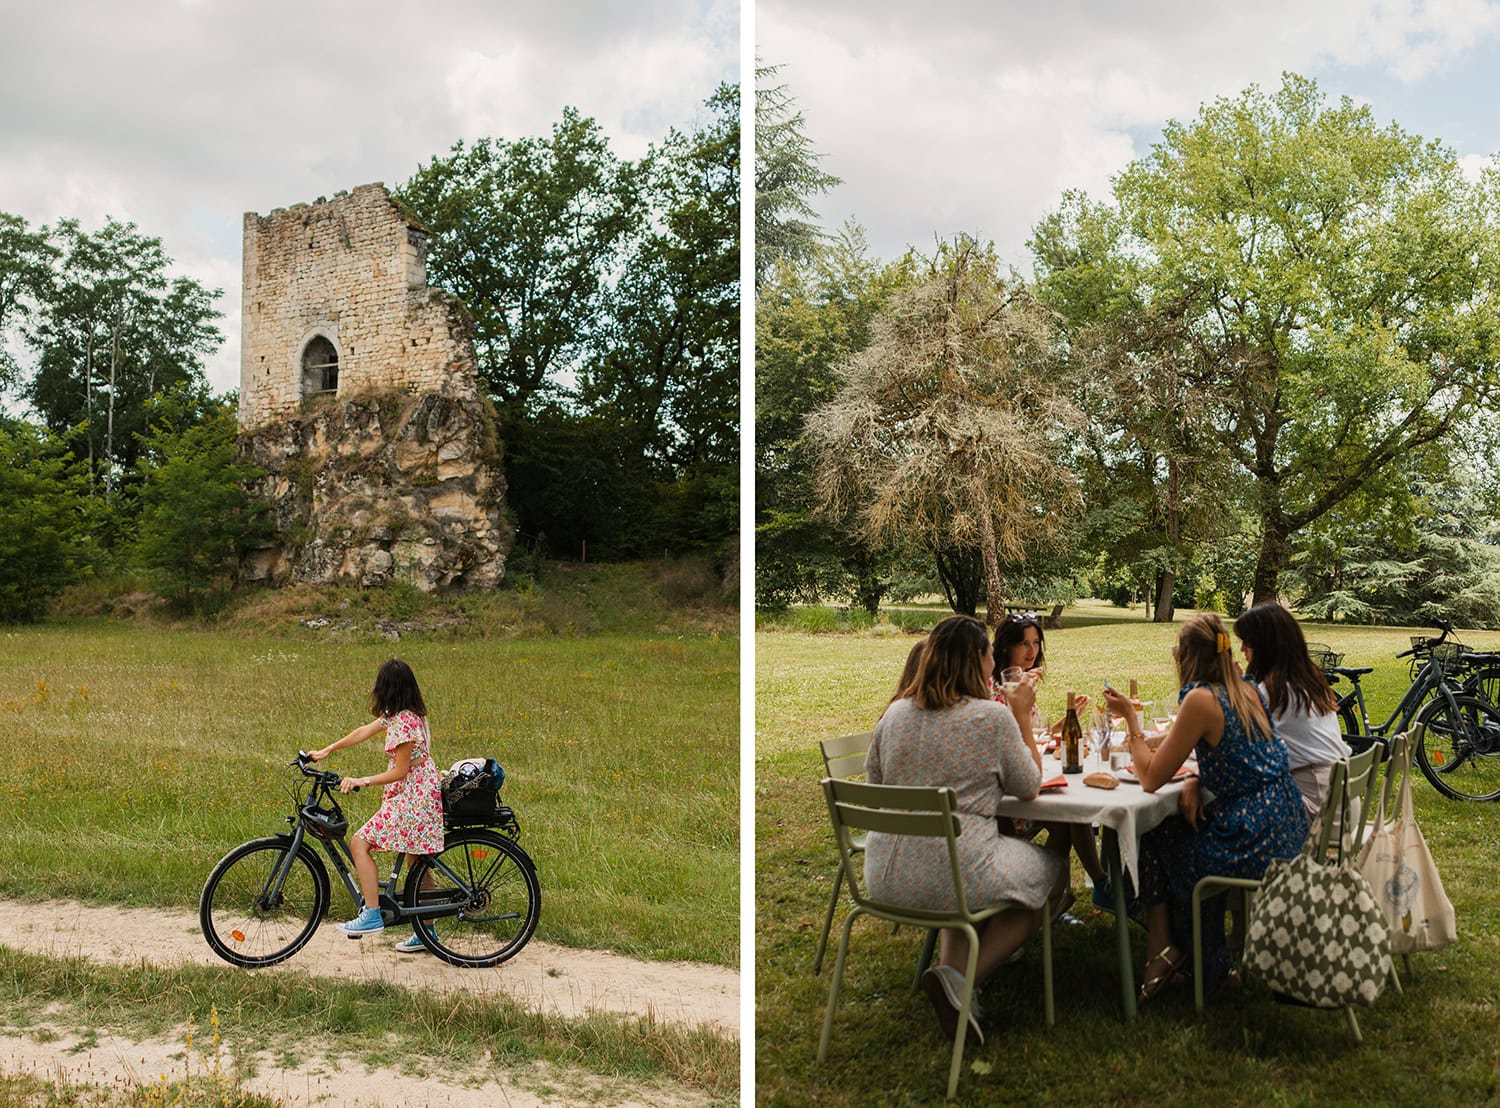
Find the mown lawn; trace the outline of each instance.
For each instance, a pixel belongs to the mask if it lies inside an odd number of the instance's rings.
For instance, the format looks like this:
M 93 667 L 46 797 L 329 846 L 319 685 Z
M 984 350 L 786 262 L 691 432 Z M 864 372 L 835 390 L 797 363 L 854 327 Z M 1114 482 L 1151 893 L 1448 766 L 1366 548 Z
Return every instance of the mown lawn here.
M 1134 1025 L 1120 1022 L 1112 917 L 1081 907 L 1084 926 L 1056 930 L 1057 1024 L 1049 1032 L 1042 1023 L 1040 945 L 1033 942 L 1021 964 L 999 971 L 982 991 L 987 1042 L 966 1052 L 959 1102 L 1037 1104 L 1484 1103 L 1500 1097 L 1500 1041 L 1494 1033 L 1500 996 L 1500 892 L 1493 879 L 1500 854 L 1500 805 L 1446 802 L 1417 774 L 1413 780 L 1417 814 L 1458 915 L 1461 943 L 1443 952 L 1414 956 L 1415 978 L 1359 1014 L 1365 1043 L 1354 1045 L 1339 1014 L 1278 1006 L 1254 984 L 1239 998 L 1215 998 L 1203 1020 L 1195 1016 L 1190 988 L 1146 1004 Z M 811 975 L 812 958 L 836 863 L 821 792 L 818 739 L 870 729 L 878 718 L 913 638 L 900 632 L 823 635 L 762 631 L 756 639 L 756 1095 L 759 1103 L 855 1105 L 939 1102 L 945 1089 L 949 1056 L 926 999 L 909 985 L 921 936 L 868 920 L 857 922 L 828 1064 L 817 1064 L 816 1048 L 833 960 L 833 943 L 821 977 Z M 1177 631 L 1101 605 L 1067 612 L 1065 629 L 1048 633 L 1044 708 L 1055 712 L 1069 687 L 1096 694 L 1105 679 L 1122 688 L 1133 675 L 1158 707 L 1175 703 L 1176 682 L 1169 650 Z M 1392 657 L 1418 629 L 1309 625 L 1308 637 L 1347 652 L 1346 664 L 1376 666 L 1365 682 L 1372 717 L 1382 721 L 1407 685 L 1406 666 Z M 1500 649 L 1500 633 L 1463 635 L 1472 646 Z M 1144 958 L 1144 933 L 1134 929 L 1137 967 Z M 1074 888 L 1087 884 L 1075 862 Z
M 444 765 L 465 756 L 496 755 L 508 772 L 503 797 L 521 817 L 523 843 L 537 861 L 544 896 L 539 938 L 648 958 L 737 964 L 738 874 L 738 642 L 732 635 L 606 633 L 588 637 L 341 644 L 315 632 L 265 634 L 143 629 L 126 624 L 90 621 L 0 631 L 0 720 L 11 752 L 0 788 L 0 821 L 8 835 L 0 891 L 13 897 L 76 897 L 94 902 L 191 908 L 213 863 L 237 842 L 285 829 L 287 765 L 298 750 L 321 746 L 367 720 L 367 695 L 380 661 L 395 654 L 414 666 L 431 714 L 434 757 Z M 334 755 L 331 769 L 369 775 L 386 764 L 379 742 Z M 374 810 L 379 797 L 362 792 L 346 805 L 356 826 Z

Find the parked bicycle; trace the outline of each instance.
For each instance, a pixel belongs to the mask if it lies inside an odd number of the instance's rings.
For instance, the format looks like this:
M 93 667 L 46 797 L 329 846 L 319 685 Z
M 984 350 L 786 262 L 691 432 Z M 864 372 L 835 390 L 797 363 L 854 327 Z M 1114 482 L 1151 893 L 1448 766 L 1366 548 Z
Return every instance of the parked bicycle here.
M 268 966 L 289 958 L 308 942 L 330 909 L 331 893 L 328 871 L 312 844 L 320 845 L 348 893 L 355 912 L 362 903 L 347 841 L 348 821 L 337 800 L 340 775 L 314 769 L 309 755 L 301 752 L 287 770 L 298 770 L 308 785 L 294 775 L 285 787 L 294 804 L 290 832 L 252 840 L 232 849 L 211 871 L 200 898 L 200 927 L 215 954 L 242 968 Z M 398 901 L 403 855 L 398 854 L 390 879 L 381 884 L 380 905 L 386 924 L 410 923 L 428 951 L 450 964 L 467 967 L 493 967 L 515 956 L 532 937 L 540 915 L 540 889 L 535 864 L 519 843 L 519 823 L 510 807 L 497 804 L 481 825 L 453 826 L 445 821 L 444 851 L 415 858 Z
M 1382 724 L 1371 724 L 1359 678 L 1374 671 L 1372 667 L 1344 667 L 1341 655 L 1312 643 L 1309 649 L 1335 688 L 1341 727 L 1346 741 L 1357 751 L 1415 726 L 1420 729 L 1413 755 L 1424 775 L 1441 794 L 1454 799 L 1500 800 L 1500 707 L 1488 698 L 1476 677 L 1492 667 L 1493 657 L 1472 653 L 1461 644 L 1450 640 L 1452 625 L 1438 623 L 1441 633 L 1437 638 L 1415 637 L 1411 648 L 1395 656 L 1415 659 L 1411 683 L 1392 713 Z M 1348 693 L 1338 693 L 1339 679 L 1347 679 L 1352 687 Z M 1474 685 L 1459 679 L 1459 674 L 1468 674 Z

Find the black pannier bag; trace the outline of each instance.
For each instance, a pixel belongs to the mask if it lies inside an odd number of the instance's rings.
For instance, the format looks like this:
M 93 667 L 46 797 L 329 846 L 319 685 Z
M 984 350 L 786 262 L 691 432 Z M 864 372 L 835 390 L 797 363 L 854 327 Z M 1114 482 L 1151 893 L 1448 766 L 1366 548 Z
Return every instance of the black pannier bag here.
M 442 803 L 446 821 L 452 825 L 475 824 L 491 824 L 496 820 L 499 808 L 499 792 L 505 776 L 503 769 L 495 758 L 467 758 L 455 763 L 442 777 Z

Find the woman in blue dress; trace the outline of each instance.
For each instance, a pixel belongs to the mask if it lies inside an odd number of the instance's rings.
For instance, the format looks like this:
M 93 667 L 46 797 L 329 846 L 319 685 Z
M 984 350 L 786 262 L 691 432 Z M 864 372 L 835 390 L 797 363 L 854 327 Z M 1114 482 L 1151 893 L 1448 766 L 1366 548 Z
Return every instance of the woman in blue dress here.
M 1168 783 L 1190 754 L 1196 754 L 1201 784 L 1215 796 L 1212 804 L 1202 806 L 1196 781 L 1186 783 L 1180 802 L 1182 812 L 1141 837 L 1139 897 L 1146 911 L 1148 957 L 1140 992 L 1143 1000 L 1153 997 L 1176 976 L 1190 958 L 1192 888 L 1203 875 L 1261 879 L 1270 860 L 1295 856 L 1306 838 L 1308 823 L 1300 792 L 1291 775 L 1287 748 L 1276 735 L 1260 691 L 1237 672 L 1228 635 L 1218 615 L 1204 614 L 1184 623 L 1174 650 L 1181 687 L 1177 720 L 1154 752 L 1135 725 L 1128 699 L 1114 690 L 1105 690 L 1111 709 L 1132 723 L 1128 741 L 1136 775 L 1148 793 Z M 1223 894 L 1204 902 L 1204 972 L 1209 981 L 1221 980 L 1231 971 L 1223 932 Z

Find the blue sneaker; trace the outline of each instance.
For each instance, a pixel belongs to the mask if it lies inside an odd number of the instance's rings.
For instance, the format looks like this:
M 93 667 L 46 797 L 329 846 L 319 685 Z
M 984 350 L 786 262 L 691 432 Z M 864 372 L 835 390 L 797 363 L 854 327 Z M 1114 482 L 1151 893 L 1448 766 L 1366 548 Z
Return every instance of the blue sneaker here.
M 419 953 L 424 952 L 428 949 L 422 942 L 419 936 L 414 932 L 411 936 L 396 945 L 394 949 L 400 953 Z M 436 938 L 435 929 L 432 933 Z
M 352 920 L 337 925 L 338 929 L 351 939 L 357 939 L 367 934 L 377 933 L 384 930 L 385 925 L 381 912 L 378 908 L 362 907 L 360 913 Z

